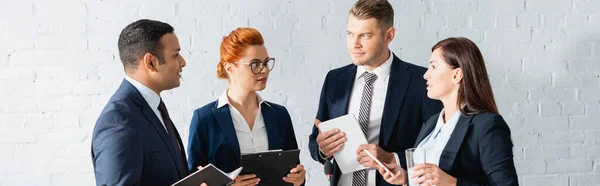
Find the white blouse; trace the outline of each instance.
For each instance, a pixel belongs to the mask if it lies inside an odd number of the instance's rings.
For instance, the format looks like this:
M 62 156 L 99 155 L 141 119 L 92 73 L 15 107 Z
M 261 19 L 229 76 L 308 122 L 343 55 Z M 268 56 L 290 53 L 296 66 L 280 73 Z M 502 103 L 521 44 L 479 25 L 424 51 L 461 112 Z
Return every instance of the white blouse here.
M 433 131 L 418 144 L 417 149 L 425 149 L 426 156 L 425 161 L 432 164 L 439 165 L 440 157 L 445 147 L 448 142 L 451 135 L 454 130 L 459 119 L 462 113 L 458 109 L 445 124 L 443 119 L 444 115 L 444 110 L 442 110 L 438 118 L 437 123 Z
M 264 152 L 269 150 L 268 143 L 268 138 L 265 125 L 263 116 L 261 110 L 261 104 L 266 101 L 257 94 L 257 99 L 259 107 L 254 123 L 252 130 L 240 112 L 234 107 L 230 105 L 226 90 L 219 98 L 217 107 L 220 108 L 228 104 L 229 104 L 230 111 L 231 116 L 234 126 L 240 149 L 241 154 L 247 154 L 260 152 Z M 266 106 L 270 106 L 267 102 Z

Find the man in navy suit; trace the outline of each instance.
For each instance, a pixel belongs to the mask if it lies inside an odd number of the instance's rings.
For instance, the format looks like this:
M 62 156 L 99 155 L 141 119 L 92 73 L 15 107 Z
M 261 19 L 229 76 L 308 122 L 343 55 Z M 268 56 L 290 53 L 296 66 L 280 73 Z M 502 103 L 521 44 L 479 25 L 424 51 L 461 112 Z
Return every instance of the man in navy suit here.
M 353 63 L 349 65 L 329 71 L 323 84 L 315 124 L 312 133 L 309 138 L 309 148 L 313 159 L 322 163 L 333 160 L 332 156 L 342 148 L 347 137 L 360 137 L 358 136 L 348 136 L 336 129 L 328 131 L 319 131 L 318 127 L 319 121 L 324 121 L 348 114 L 352 114 L 356 117 L 364 135 L 369 143 L 361 145 L 357 150 L 357 161 L 365 167 L 377 168 L 377 164 L 361 150 L 366 149 L 382 162 L 390 164 L 399 162 L 405 169 L 406 165 L 404 150 L 413 147 L 418 134 L 424 122 L 441 110 L 441 103 L 427 98 L 426 83 L 423 78 L 426 69 L 403 61 L 396 57 L 387 47 L 396 34 L 393 25 L 393 9 L 387 0 L 358 0 L 350 10 L 347 28 L 347 47 Z M 390 185 L 374 170 L 363 170 L 342 175 L 334 159 L 331 185 L 361 186 Z
M 186 63 L 179 53 L 180 47 L 177 36 L 173 33 L 174 29 L 169 24 L 157 21 L 142 19 L 130 24 L 123 29 L 119 37 L 118 46 L 121 60 L 124 66 L 126 76 L 119 88 L 111 98 L 101 113 L 93 131 L 92 144 L 92 157 L 97 185 L 170 185 L 187 176 L 188 172 L 185 152 L 178 132 L 170 118 L 165 105 L 160 96 L 161 91 L 172 89 L 180 85 L 181 72 Z

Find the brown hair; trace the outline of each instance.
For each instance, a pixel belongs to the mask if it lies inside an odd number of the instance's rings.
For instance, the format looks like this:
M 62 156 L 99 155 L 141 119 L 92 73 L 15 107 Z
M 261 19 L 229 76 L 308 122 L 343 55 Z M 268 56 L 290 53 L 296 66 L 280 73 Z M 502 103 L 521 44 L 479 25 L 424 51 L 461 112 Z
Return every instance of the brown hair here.
M 390 3 L 386 0 L 359 0 L 354 4 L 349 13 L 359 19 L 364 19 L 375 18 L 378 22 L 378 26 L 384 30 L 389 28 L 393 26 L 394 15 L 394 11 Z
M 443 57 L 448 64 L 454 69 L 461 68 L 463 75 L 458 94 L 458 101 L 457 103 L 463 115 L 470 116 L 477 114 L 488 112 L 499 114 L 496 104 L 484 61 L 482 54 L 474 42 L 464 37 L 452 37 L 441 41 L 432 47 L 432 52 L 437 49 L 440 49 Z M 460 107 L 465 103 L 465 107 Z
M 221 79 L 227 79 L 228 75 L 225 69 L 225 63 L 230 62 L 234 62 L 238 61 L 243 57 L 245 49 L 249 46 L 254 45 L 263 45 L 264 41 L 262 35 L 256 29 L 252 28 L 240 28 L 232 31 L 228 36 L 223 37 L 222 42 L 220 46 L 220 61 L 217 67 L 217 77 Z

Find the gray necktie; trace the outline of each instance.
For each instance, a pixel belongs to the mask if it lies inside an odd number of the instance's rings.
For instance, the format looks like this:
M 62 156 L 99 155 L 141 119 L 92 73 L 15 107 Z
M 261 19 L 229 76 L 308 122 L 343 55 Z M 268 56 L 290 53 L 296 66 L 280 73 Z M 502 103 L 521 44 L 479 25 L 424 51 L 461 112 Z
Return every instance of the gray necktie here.
M 372 101 L 373 88 L 373 84 L 377 77 L 378 76 L 373 73 L 366 72 L 362 75 L 365 81 L 365 85 L 363 91 L 360 105 L 358 121 L 362 130 L 363 134 L 367 137 L 368 127 L 369 123 L 370 109 Z M 352 186 L 367 186 L 366 179 L 366 171 L 365 169 L 353 172 Z

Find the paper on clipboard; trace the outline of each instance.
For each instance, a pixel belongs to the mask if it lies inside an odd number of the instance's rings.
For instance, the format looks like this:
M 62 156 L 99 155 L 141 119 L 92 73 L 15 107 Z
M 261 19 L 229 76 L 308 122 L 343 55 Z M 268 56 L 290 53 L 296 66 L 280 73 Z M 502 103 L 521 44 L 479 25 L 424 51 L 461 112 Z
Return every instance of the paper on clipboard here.
M 361 144 L 368 144 L 368 143 L 355 117 L 351 113 L 346 115 L 323 122 L 318 125 L 318 128 L 323 132 L 336 128 L 340 129 L 340 131 L 345 133 L 347 140 L 341 150 L 333 155 L 340 169 L 343 174 L 351 173 L 360 170 L 367 168 L 359 164 L 356 159 L 356 151 Z

